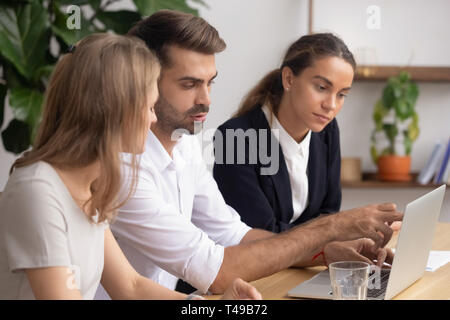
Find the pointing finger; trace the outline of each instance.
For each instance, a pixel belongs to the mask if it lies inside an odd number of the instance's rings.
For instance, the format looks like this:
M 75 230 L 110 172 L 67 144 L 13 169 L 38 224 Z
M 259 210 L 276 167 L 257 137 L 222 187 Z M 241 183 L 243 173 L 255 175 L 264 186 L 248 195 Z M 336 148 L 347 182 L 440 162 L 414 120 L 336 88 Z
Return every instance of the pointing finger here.
M 403 218 L 403 213 L 395 211 L 396 212 L 389 212 L 383 213 L 381 218 L 382 218 L 384 222 L 390 222 L 401 221 Z
M 382 203 L 377 206 L 377 209 L 381 211 L 396 211 L 397 208 L 396 204 L 392 203 Z
M 385 249 L 380 249 L 377 256 L 377 266 L 382 267 L 386 259 L 387 255 L 387 250 Z

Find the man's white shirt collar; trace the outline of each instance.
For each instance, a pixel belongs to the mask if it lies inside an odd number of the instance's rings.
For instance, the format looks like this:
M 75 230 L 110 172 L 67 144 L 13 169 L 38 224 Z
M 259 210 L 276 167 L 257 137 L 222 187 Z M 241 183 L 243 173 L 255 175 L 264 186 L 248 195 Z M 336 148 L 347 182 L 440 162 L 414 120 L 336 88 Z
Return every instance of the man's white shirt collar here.
M 182 146 L 181 140 L 189 138 L 184 135 L 179 139 L 173 149 L 172 154 L 172 158 L 168 153 L 160 141 L 150 129 L 149 131 L 146 143 L 146 148 L 152 148 L 151 152 L 145 152 L 144 154 L 150 158 L 152 162 L 157 168 L 161 172 L 167 169 L 174 169 L 177 171 L 182 171 L 186 164 L 185 158 L 188 156 L 181 146 Z

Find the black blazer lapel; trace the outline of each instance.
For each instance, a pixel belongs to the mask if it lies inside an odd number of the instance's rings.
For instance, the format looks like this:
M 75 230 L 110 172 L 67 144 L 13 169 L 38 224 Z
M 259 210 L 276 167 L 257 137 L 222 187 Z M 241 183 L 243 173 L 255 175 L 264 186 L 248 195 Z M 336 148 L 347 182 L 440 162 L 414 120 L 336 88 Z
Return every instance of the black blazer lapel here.
M 280 144 L 277 142 L 276 144 L 278 148 L 278 158 L 279 164 L 278 171 L 273 175 L 268 176 L 272 179 L 277 198 L 278 206 L 280 208 L 280 212 L 278 212 L 279 219 L 284 222 L 288 223 L 292 217 L 293 211 L 292 195 L 288 171 Z M 266 150 L 271 150 L 272 139 L 277 139 L 271 132 L 269 124 L 261 108 L 257 108 L 255 117 L 251 117 L 254 121 L 254 128 L 266 129 L 267 140 Z M 262 132 L 258 132 L 258 138 L 260 134 L 264 134 Z M 264 147 L 260 145 L 259 148 Z
M 285 222 L 289 223 L 293 215 L 293 207 L 292 194 L 289 177 L 286 164 L 280 146 L 279 157 L 279 169 L 277 174 L 271 176 L 278 197 L 280 210 L 280 219 Z
M 312 213 L 316 213 L 320 209 L 319 206 L 321 204 L 326 192 L 327 170 L 327 145 L 322 141 L 317 133 L 312 133 L 311 136 L 308 165 L 307 171 L 308 179 L 308 206 L 302 215 L 300 220 L 306 221 L 305 219 L 309 218 Z

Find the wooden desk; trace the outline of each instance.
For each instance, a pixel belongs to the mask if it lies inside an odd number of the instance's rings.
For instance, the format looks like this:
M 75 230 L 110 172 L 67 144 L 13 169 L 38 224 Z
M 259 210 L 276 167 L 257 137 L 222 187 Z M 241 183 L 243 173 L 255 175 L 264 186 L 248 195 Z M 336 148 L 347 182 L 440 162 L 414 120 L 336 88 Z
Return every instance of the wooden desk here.
M 290 300 L 299 298 L 292 298 L 287 296 L 287 292 L 296 286 L 300 283 L 309 279 L 319 272 L 325 269 L 323 267 L 299 269 L 301 268 L 290 268 L 279 272 L 270 276 L 251 282 L 261 293 L 264 300 Z M 424 276 L 408 288 L 395 297 L 394 299 L 406 300 L 423 299 L 441 299 L 450 300 L 450 262 L 434 272 L 425 272 Z M 443 250 L 450 251 L 450 224 L 446 223 L 439 223 L 436 230 L 435 236 L 433 241 L 432 250 Z M 387 246 L 391 247 L 395 247 L 398 234 L 395 234 Z M 219 299 L 220 295 L 206 296 L 207 299 Z

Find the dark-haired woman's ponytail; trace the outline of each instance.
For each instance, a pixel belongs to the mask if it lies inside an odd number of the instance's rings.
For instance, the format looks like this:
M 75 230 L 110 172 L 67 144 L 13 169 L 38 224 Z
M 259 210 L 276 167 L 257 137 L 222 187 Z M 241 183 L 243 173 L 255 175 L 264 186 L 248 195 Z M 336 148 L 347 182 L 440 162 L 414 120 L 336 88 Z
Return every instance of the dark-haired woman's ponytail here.
M 264 76 L 256 86 L 247 94 L 238 110 L 234 116 L 237 117 L 242 115 L 254 109 L 255 108 L 264 104 L 268 104 L 268 107 L 271 109 L 278 106 L 282 96 L 283 90 L 281 75 L 281 69 L 275 69 L 270 72 Z

